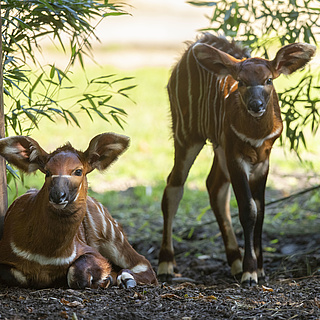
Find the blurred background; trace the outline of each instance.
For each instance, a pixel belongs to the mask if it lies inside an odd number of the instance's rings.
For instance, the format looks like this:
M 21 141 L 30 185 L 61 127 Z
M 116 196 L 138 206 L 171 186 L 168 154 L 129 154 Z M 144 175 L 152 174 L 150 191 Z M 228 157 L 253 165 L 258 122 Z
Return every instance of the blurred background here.
M 214 32 L 223 30 L 229 37 L 236 37 L 252 47 L 256 56 L 265 56 L 269 53 L 271 60 L 282 45 L 298 41 L 315 44 L 320 38 L 319 0 L 280 1 L 262 0 L 248 1 L 244 0 L 196 1 L 198 5 L 192 5 L 184 0 L 130 0 L 123 8 L 128 14 L 108 8 L 106 18 L 101 20 L 99 7 L 95 12 L 97 20 L 91 20 L 89 26 L 85 22 L 91 4 L 101 5 L 103 1 L 37 1 L 27 7 L 31 2 L 6 0 L 1 2 L 4 57 L 5 99 L 7 126 L 7 135 L 28 134 L 49 152 L 69 141 L 75 148 L 85 150 L 94 135 L 110 131 L 129 136 L 131 140 L 130 148 L 104 173 L 93 172 L 88 175 L 90 194 L 107 206 L 113 216 L 121 222 L 134 247 L 156 265 L 162 230 L 161 200 L 166 179 L 173 165 L 173 144 L 170 128 L 171 124 L 166 86 L 172 69 L 186 48 L 186 41 L 194 41 L 204 28 L 218 26 Z M 312 254 L 319 252 L 320 152 L 318 128 L 320 123 L 319 51 L 306 69 L 289 77 L 281 76 L 274 81 L 277 92 L 283 93 L 282 110 L 286 126 L 281 139 L 277 140 L 271 154 L 271 165 L 267 185 L 264 248 L 277 263 L 282 254 L 295 256 L 299 249 L 295 243 L 299 240 L 304 250 Z M 177 257 L 185 259 L 180 265 L 186 268 L 193 263 L 191 256 L 213 257 L 225 262 L 221 235 L 210 208 L 205 183 L 213 158 L 212 146 L 207 143 L 191 169 L 175 223 L 174 239 Z M 9 202 L 30 188 L 41 188 L 45 178 L 42 172 L 9 180 Z M 300 258 L 308 275 L 319 269 L 318 256 Z M 232 194 L 231 211 L 236 234 L 243 241 L 242 229 L 237 216 L 237 202 Z M 91 33 L 90 24 L 99 39 L 86 37 Z M 46 31 L 58 29 L 53 39 Z M 301 145 L 299 156 L 291 148 Z M 297 264 L 293 258 L 292 266 L 296 270 Z M 313 11 L 310 17 L 305 15 L 308 10 Z M 92 50 L 83 50 L 86 43 Z M 76 39 L 72 42 L 66 32 Z M 71 5 L 75 5 L 77 12 L 72 11 Z M 29 46 L 28 39 L 35 41 Z M 256 11 L 249 6 L 258 6 Z M 314 270 L 309 261 L 314 261 Z M 288 133 L 294 140 L 287 139 Z M 13 16 L 3 16 L 9 12 Z M 301 243 L 302 235 L 307 235 Z M 309 149 L 302 148 L 305 143 Z
M 131 140 L 131 146 L 122 157 L 103 174 L 96 172 L 90 174 L 89 179 L 92 190 L 99 193 L 111 190 L 125 190 L 130 187 L 145 186 L 151 193 L 154 186 L 163 186 L 173 164 L 173 144 L 171 139 L 169 105 L 166 90 L 166 85 L 172 68 L 186 48 L 185 42 L 195 40 L 201 29 L 207 27 L 209 23 L 208 16 L 213 15 L 210 7 L 192 6 L 184 0 L 132 0 L 124 7 L 129 15 L 111 16 L 101 21 L 95 31 L 100 40 L 91 39 L 92 49 L 91 57 L 84 57 L 83 62 L 87 77 L 84 77 L 79 63 L 77 61 L 70 76 L 71 84 L 81 91 L 86 85 L 86 78 L 113 75 L 126 79 L 123 86 L 132 87 L 127 93 L 130 99 L 115 97 L 114 104 L 124 109 L 129 116 L 123 118 L 125 122 L 122 129 L 114 122 L 107 123 L 97 116 L 92 122 L 85 113 L 77 114 L 81 128 L 74 124 L 67 126 L 64 120 L 58 117 L 55 123 L 43 118 L 38 128 L 32 131 L 31 136 L 38 141 L 45 150 L 51 151 L 68 141 L 76 148 L 86 149 L 91 138 L 100 133 L 112 131 L 129 136 Z M 319 147 L 314 137 L 309 136 L 309 151 L 303 153 L 303 158 L 308 160 L 308 164 L 300 162 L 297 156 L 279 147 L 278 141 L 273 151 L 271 162 L 271 173 L 268 185 L 284 194 L 288 194 L 292 190 L 298 188 L 303 178 L 303 185 L 313 185 L 319 181 L 317 173 L 319 169 Z M 189 189 L 205 190 L 205 179 L 210 169 L 213 155 L 211 146 L 207 144 L 191 170 L 187 185 Z M 58 68 L 64 69 L 68 63 L 65 54 L 54 41 L 45 38 L 41 40 L 42 50 L 38 58 L 44 65 L 53 64 Z M 23 178 L 24 186 L 15 180 L 20 194 L 30 187 L 40 187 L 44 178 L 40 175 Z M 284 83 L 292 79 L 283 77 L 275 81 L 276 88 L 282 88 Z M 12 186 L 11 199 L 17 194 Z M 316 66 L 319 62 L 318 57 L 311 63 Z M 61 101 L 66 98 L 60 93 Z

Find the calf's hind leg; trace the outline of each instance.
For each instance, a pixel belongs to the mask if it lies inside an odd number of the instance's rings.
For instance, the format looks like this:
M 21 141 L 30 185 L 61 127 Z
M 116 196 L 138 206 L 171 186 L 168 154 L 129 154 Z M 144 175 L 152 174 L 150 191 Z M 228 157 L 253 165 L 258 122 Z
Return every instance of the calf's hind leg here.
M 242 260 L 240 251 L 234 232 L 231 219 L 230 210 L 230 181 L 228 172 L 225 164 L 225 160 L 223 150 L 219 148 L 215 150 L 215 156 L 211 170 L 208 176 L 206 184 L 210 199 L 210 203 L 218 223 L 224 243 L 228 263 L 230 266 L 232 275 L 240 275 L 242 272 Z
M 175 264 L 173 243 L 172 238 L 172 234 L 173 220 L 183 195 L 184 184 L 188 175 L 190 169 L 195 159 L 201 150 L 204 144 L 200 143 L 196 144 L 191 147 L 182 147 L 176 143 L 175 148 L 175 157 L 173 169 L 168 177 L 162 200 L 162 208 L 164 225 L 162 243 L 159 256 L 158 278 L 162 281 L 172 281 L 174 274 L 174 268 Z

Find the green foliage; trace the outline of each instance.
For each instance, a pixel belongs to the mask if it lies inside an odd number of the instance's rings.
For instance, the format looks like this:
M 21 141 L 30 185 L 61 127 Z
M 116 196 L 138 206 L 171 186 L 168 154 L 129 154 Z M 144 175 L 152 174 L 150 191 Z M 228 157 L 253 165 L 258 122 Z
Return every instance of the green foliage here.
M 320 38 L 320 0 L 304 0 L 300 1 L 292 0 L 224 0 L 216 2 L 206 1 L 188 1 L 191 5 L 213 7 L 213 12 L 209 18 L 209 27 L 201 31 L 213 31 L 241 41 L 253 50 L 253 55 L 261 55 L 268 59 L 274 54 L 274 47 L 279 47 L 289 43 L 302 42 L 317 44 Z M 307 148 L 305 131 L 307 127 L 314 135 L 317 131 L 320 123 L 319 111 L 320 103 L 319 89 L 320 81 L 317 71 L 313 72 L 309 71 L 299 73 L 300 77 L 291 88 L 284 88 L 279 94 L 279 99 L 281 103 L 282 112 L 284 116 L 286 137 L 289 141 L 289 149 L 297 151 L 301 144 Z M 285 139 L 281 139 L 282 143 L 285 144 Z
M 54 122 L 57 117 L 62 117 L 67 124 L 71 123 L 80 126 L 76 113 L 85 112 L 92 121 L 94 114 L 108 122 L 112 119 L 120 126 L 126 113 L 123 109 L 116 107 L 111 100 L 115 94 L 128 98 L 127 91 L 135 86 L 129 86 L 120 89 L 118 85 L 129 78 L 117 78 L 114 74 L 92 79 L 86 79 L 86 86 L 81 96 L 77 95 L 70 76 L 72 66 L 78 61 L 85 74 L 84 55 L 89 55 L 91 48 L 91 39 L 96 37 L 95 30 L 100 21 L 105 17 L 125 14 L 121 7 L 110 3 L 106 0 L 102 2 L 92 1 L 65 0 L 53 1 L 44 0 L 38 1 L 27 1 L 8 0 L 2 2 L 1 8 L 4 76 L 5 114 L 6 131 L 12 130 L 16 134 L 29 134 L 31 130 L 38 127 L 40 119 L 45 117 Z M 37 53 L 41 52 L 41 46 L 40 41 L 44 38 L 51 38 L 55 46 L 60 47 L 69 58 L 67 65 L 64 70 L 57 68 L 54 64 L 43 66 L 37 58 Z M 98 21 L 93 25 L 93 21 Z

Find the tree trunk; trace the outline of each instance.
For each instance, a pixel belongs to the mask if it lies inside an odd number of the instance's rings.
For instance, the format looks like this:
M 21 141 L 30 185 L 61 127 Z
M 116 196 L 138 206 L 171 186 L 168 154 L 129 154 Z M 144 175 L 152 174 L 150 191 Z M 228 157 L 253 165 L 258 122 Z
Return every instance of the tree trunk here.
M 6 164 L 4 158 L 0 157 L 0 213 L 0 231 L 1 233 L 3 217 L 7 210 L 8 205 L 7 190 Z M 3 68 L 2 45 L 2 22 L 0 18 L 0 21 L 0 58 L 1 63 L 0 74 L 0 138 L 5 137 L 5 124 L 4 112 L 3 89 Z M 0 13 L 1 11 L 1 2 L 0 4 Z

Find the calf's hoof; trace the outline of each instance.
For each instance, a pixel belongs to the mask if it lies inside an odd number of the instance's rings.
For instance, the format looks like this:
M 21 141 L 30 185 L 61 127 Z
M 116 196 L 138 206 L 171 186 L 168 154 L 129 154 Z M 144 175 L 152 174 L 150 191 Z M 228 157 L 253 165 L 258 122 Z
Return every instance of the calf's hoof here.
M 158 274 L 157 277 L 159 282 L 165 283 L 163 282 L 169 283 L 171 283 L 169 284 L 173 283 L 174 275 L 172 274 Z
M 175 263 L 171 261 L 163 261 L 159 263 L 157 275 L 159 282 L 166 282 L 171 284 L 173 281 L 174 276 L 175 278 L 174 272 L 175 267 Z
M 125 270 L 124 271 L 120 271 L 122 272 L 117 276 L 117 284 L 119 288 L 127 289 L 134 288 L 137 284 L 132 274 L 129 272 Z
M 252 280 L 246 280 L 242 282 L 241 283 L 242 288 L 248 288 L 257 286 L 258 283 L 254 280 L 250 279 Z
M 257 273 L 255 272 L 252 273 L 248 272 L 244 272 L 242 276 L 241 282 L 241 286 L 244 288 L 254 287 L 257 286 L 258 282 L 258 280 Z

